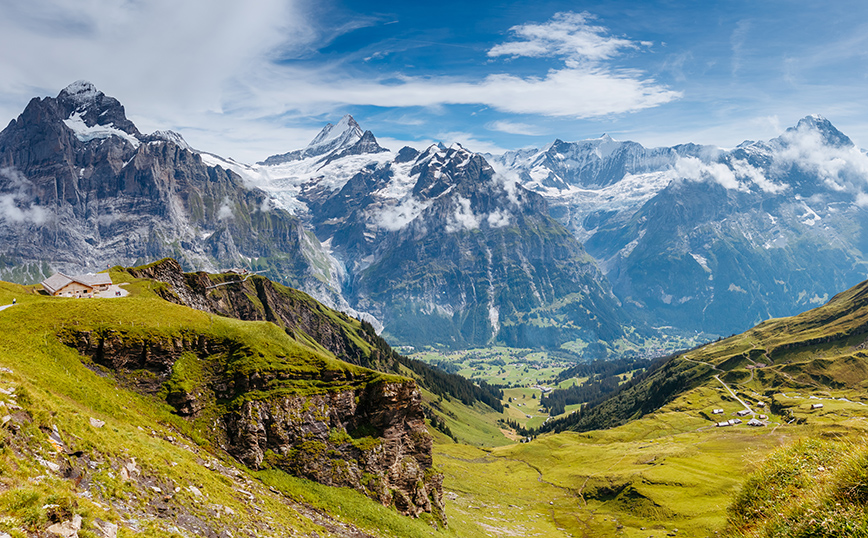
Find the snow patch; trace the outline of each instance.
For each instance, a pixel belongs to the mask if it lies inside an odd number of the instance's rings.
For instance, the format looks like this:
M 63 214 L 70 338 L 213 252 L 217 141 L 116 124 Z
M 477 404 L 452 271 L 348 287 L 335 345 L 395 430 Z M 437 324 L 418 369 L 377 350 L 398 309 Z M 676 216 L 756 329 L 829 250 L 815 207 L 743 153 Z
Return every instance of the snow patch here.
M 134 148 L 138 148 L 141 143 L 137 138 L 121 130 L 114 127 L 110 124 L 105 126 L 101 125 L 87 126 L 81 117 L 81 112 L 73 112 L 68 119 L 62 121 L 68 128 L 72 130 L 78 140 L 82 142 L 88 142 L 92 140 L 109 138 L 113 136 L 117 136 L 129 142 Z
M 98 97 L 101 92 L 90 82 L 83 80 L 79 80 L 65 87 L 61 93 L 65 93 L 78 107 L 90 103 Z
M 828 300 L 828 293 L 826 293 L 821 297 L 817 294 L 816 294 L 808 300 L 809 303 L 819 305 L 825 304 Z
M 712 272 L 708 265 L 707 259 L 701 255 L 690 253 L 691 257 L 702 267 L 705 272 Z
M 742 288 L 731 282 L 728 288 L 728 291 L 733 292 L 746 294 L 747 292 Z
M 174 143 L 185 150 L 193 151 L 193 150 L 180 134 L 174 131 L 168 130 L 159 130 L 152 133 L 152 136 L 163 141 Z
M 813 226 L 822 219 L 813 209 L 803 202 L 802 205 L 806 212 L 801 218 L 803 218 L 802 223 L 809 226 Z

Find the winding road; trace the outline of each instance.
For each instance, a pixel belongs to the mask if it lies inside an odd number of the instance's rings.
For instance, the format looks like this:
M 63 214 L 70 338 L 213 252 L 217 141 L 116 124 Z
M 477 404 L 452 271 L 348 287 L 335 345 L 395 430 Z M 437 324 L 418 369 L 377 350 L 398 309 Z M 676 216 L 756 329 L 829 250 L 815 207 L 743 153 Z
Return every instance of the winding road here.
M 260 271 L 251 272 L 246 275 L 244 279 L 240 280 L 224 282 L 209 286 L 206 286 L 206 290 L 237 283 L 242 283 L 248 280 L 252 276 L 264 272 L 264 270 Z
M 745 401 L 738 397 L 734 391 L 719 377 L 719 373 L 712 376 L 730 393 L 732 397 L 744 406 L 744 408 L 752 414 L 756 413 Z M 705 365 L 718 372 L 724 373 L 724 371 L 709 363 L 692 359 L 686 357 L 682 357 L 684 360 L 699 364 Z

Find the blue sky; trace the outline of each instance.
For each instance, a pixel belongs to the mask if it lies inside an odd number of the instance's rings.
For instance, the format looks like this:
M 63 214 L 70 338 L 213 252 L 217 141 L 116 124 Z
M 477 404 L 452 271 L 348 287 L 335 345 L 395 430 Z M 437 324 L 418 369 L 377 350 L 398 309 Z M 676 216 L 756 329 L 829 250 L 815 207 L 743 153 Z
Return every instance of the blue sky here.
M 0 2 L 0 122 L 18 115 L 32 96 L 54 95 L 73 80 L 86 79 L 120 100 L 141 130 L 175 129 L 195 147 L 250 162 L 304 146 L 324 124 L 349 112 L 388 147 L 457 141 L 476 151 L 496 151 L 530 146 L 541 147 L 554 139 L 579 140 L 604 134 L 653 146 L 693 142 L 732 146 L 744 140 L 771 138 L 809 113 L 823 114 L 864 148 L 868 145 L 868 79 L 868 6 L 863 2 L 742 1 L 670 2 L 611 1 L 463 2 L 302 1 L 166 0 L 32 0 L 26 3 Z

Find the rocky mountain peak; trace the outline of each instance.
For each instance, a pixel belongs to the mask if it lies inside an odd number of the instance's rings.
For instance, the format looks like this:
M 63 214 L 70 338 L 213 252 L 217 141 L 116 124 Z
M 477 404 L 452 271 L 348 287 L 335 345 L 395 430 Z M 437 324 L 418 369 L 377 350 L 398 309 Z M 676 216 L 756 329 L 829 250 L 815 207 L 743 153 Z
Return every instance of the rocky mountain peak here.
M 325 156 L 326 159 L 333 160 L 337 154 L 349 149 L 363 139 L 365 133 L 351 115 L 347 114 L 336 124 L 328 123 L 304 149 L 296 150 L 283 154 L 271 156 L 257 164 L 266 165 L 276 165 L 311 158 Z M 372 133 L 367 140 L 374 138 Z
M 127 119 L 123 105 L 116 99 L 106 95 L 93 84 L 87 81 L 79 80 L 66 87 L 58 95 L 56 100 L 64 116 L 63 121 L 84 141 L 96 138 L 104 138 L 102 130 L 98 133 L 91 132 L 95 126 L 107 127 L 121 132 L 109 134 L 126 134 L 139 139 L 141 134 L 133 123 Z
M 94 102 L 105 94 L 98 90 L 95 85 L 88 81 L 83 80 L 79 80 L 70 84 L 59 93 L 58 100 L 65 100 L 70 101 L 76 104 L 80 107 L 85 106 Z
M 152 132 L 148 137 L 148 141 L 161 141 L 170 142 L 175 144 L 182 148 L 190 151 L 194 151 L 192 147 L 188 144 L 181 134 L 175 131 L 169 130 L 160 130 Z
M 344 142 L 351 139 L 355 139 L 353 143 L 362 137 L 363 133 L 361 128 L 351 115 L 347 114 L 335 125 L 328 123 L 312 141 L 307 148 L 313 148 L 319 146 L 328 145 L 337 140 Z
M 789 128 L 786 132 L 790 133 L 794 131 L 799 132 L 810 130 L 818 131 L 826 143 L 831 146 L 844 147 L 849 147 L 854 145 L 851 139 L 837 129 L 829 120 L 822 116 L 817 114 L 812 114 L 801 119 L 797 124 L 795 128 Z

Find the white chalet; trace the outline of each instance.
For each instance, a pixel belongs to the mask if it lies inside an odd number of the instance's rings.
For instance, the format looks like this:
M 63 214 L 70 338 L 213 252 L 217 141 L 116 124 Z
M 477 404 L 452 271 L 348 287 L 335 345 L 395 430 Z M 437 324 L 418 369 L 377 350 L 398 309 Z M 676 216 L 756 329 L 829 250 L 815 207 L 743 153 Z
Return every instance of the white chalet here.
M 97 292 L 108 290 L 112 283 L 110 275 L 106 273 L 90 274 L 69 276 L 59 272 L 46 279 L 42 283 L 43 289 L 50 295 L 54 296 L 73 297 L 81 297 L 91 295 Z

